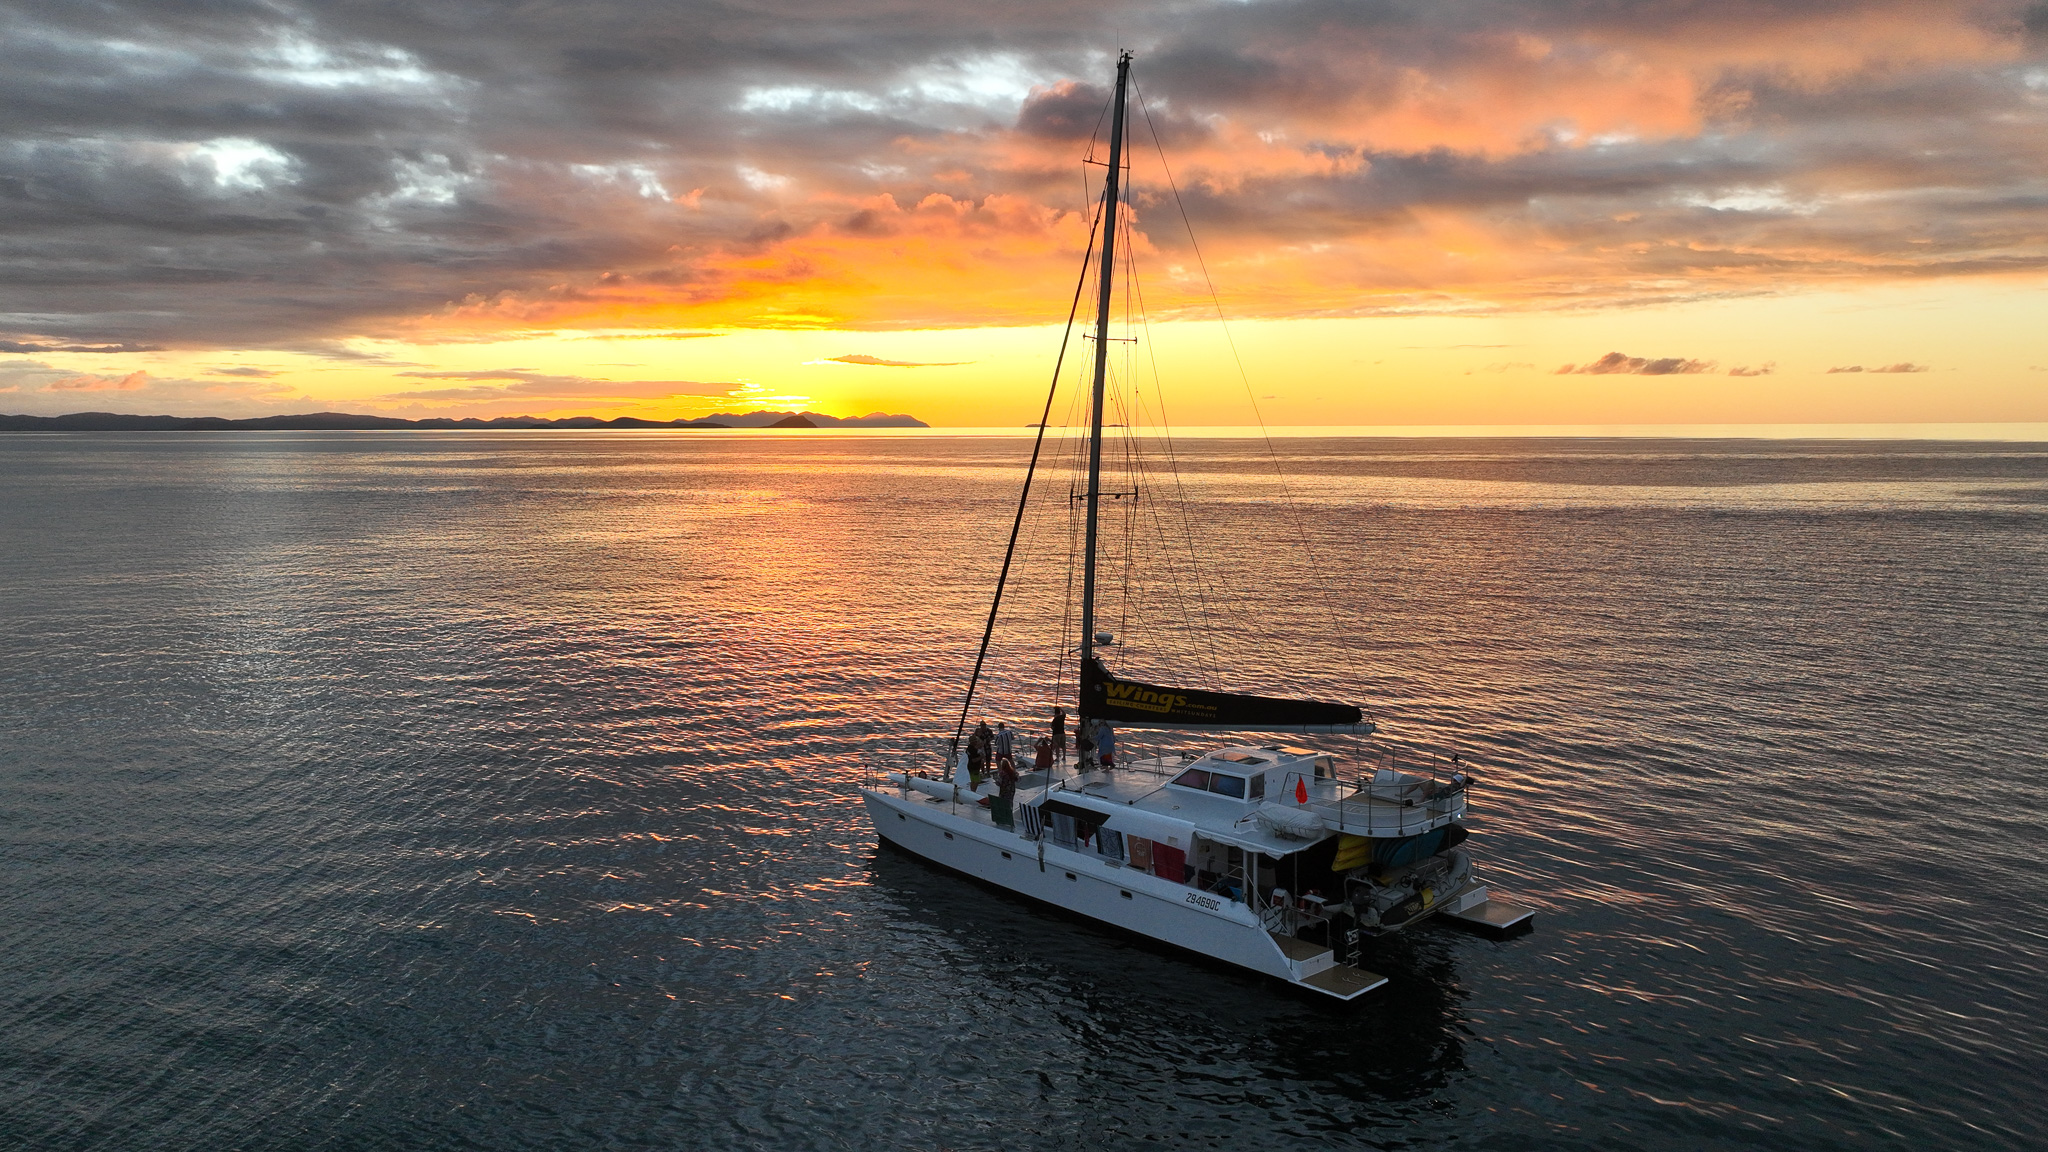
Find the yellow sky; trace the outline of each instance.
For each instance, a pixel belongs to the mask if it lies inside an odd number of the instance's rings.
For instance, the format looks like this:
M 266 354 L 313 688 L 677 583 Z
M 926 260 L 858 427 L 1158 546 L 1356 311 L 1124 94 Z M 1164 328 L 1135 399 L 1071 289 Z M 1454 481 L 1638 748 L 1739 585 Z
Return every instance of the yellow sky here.
M 1157 356 L 1177 426 L 2027 422 L 2048 419 L 2039 301 L 2048 271 L 2048 35 L 2036 0 L 1861 0 L 1853 4 L 1123 5 L 957 6 L 934 0 L 710 19 L 701 42 L 667 39 L 673 5 L 518 5 L 519 17 L 463 29 L 459 51 L 436 25 L 320 16 L 196 21 L 145 3 L 99 23 L 27 15 L 14 69 L 39 98 L 2 137 L 0 182 L 18 191 L 11 278 L 0 278 L 0 411 L 258 415 L 326 409 L 414 416 L 691 415 L 762 409 L 905 413 L 939 426 L 1018 426 L 1035 418 L 1066 305 L 1097 219 L 1118 45 L 1132 49 L 1122 242 L 1156 318 L 1140 357 Z M 1209 315 L 1212 286 L 1232 323 L 1247 379 Z
M 1978 278 L 1630 309 L 1234 322 L 1225 330 L 1212 322 L 1155 323 L 1142 347 L 1156 355 L 1173 425 L 1288 425 L 1982 422 L 2048 420 L 2048 327 L 2039 322 L 2040 281 Z M 633 415 L 662 419 L 765 408 L 857 415 L 875 411 L 910 414 L 937 426 L 1018 426 L 1035 419 L 1059 339 L 1055 327 L 1006 327 L 897 332 L 736 329 L 683 340 L 571 331 L 447 342 L 353 341 L 353 351 L 387 359 L 350 362 L 284 352 L 165 352 L 126 357 L 123 366 L 158 378 L 218 379 L 222 395 L 260 387 L 267 410 L 344 410 L 407 415 Z M 504 388 L 500 372 L 589 380 L 578 397 L 522 396 L 394 398 L 403 393 Z M 1557 373 L 1616 352 L 1635 358 L 1689 360 L 1694 371 L 1661 375 Z M 52 366 L 85 374 L 104 370 L 104 357 L 46 355 Z M 119 388 L 76 393 L 77 409 L 117 406 Z M 844 355 L 936 366 L 900 367 L 833 362 Z M 1134 364 L 1149 386 L 1150 365 Z

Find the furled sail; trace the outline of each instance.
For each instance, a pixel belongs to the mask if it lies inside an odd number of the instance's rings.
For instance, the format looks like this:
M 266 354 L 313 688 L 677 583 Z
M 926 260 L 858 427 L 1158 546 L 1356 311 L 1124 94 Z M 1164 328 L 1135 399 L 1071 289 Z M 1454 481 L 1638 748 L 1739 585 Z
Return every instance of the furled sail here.
M 1092 656 L 1083 662 L 1081 709 L 1084 716 L 1127 728 L 1311 732 L 1370 732 L 1375 728 L 1356 707 L 1334 703 L 1164 687 L 1116 677 Z

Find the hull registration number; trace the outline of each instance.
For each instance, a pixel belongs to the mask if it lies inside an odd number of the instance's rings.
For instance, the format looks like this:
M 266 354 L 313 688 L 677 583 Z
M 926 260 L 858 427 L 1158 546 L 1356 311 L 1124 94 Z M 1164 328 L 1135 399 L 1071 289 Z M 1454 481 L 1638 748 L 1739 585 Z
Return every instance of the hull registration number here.
M 1186 895 L 1186 902 L 1210 911 L 1220 911 L 1222 902 L 1211 897 L 1192 892 Z

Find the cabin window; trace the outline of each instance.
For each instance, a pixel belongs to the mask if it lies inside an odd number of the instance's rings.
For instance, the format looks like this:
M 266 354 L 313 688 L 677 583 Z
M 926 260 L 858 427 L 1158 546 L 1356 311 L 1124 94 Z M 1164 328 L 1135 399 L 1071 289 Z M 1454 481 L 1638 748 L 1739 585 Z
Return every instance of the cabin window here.
M 1201 791 L 1207 791 L 1210 785 L 1210 773 L 1202 769 L 1188 769 L 1170 782 L 1173 784 Z
M 1265 794 L 1265 774 L 1260 774 L 1249 778 L 1248 798 L 1254 800 L 1262 800 Z
M 1209 784 L 1209 790 L 1214 793 L 1238 799 L 1244 799 L 1246 782 L 1244 778 L 1212 772 Z

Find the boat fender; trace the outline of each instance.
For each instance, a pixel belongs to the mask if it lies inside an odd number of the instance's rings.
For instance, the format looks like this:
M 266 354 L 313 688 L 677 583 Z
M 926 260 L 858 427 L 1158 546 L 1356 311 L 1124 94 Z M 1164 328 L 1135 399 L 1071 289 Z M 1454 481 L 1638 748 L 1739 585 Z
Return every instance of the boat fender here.
M 1263 804 L 1256 810 L 1255 815 L 1260 824 L 1276 835 L 1292 839 L 1314 839 L 1324 834 L 1326 827 L 1322 819 L 1313 812 L 1303 808 L 1272 804 Z
M 958 803 L 977 803 L 980 797 L 993 790 L 993 785 L 985 781 L 981 789 L 973 790 L 961 788 L 950 782 L 913 776 L 901 778 L 901 784 L 924 795 L 941 800 Z M 892 779 L 891 783 L 898 783 L 897 779 Z
M 1340 837 L 1338 848 L 1332 863 L 1331 870 L 1337 872 L 1348 872 L 1369 863 L 1372 857 L 1374 842 L 1372 838 L 1346 833 Z

